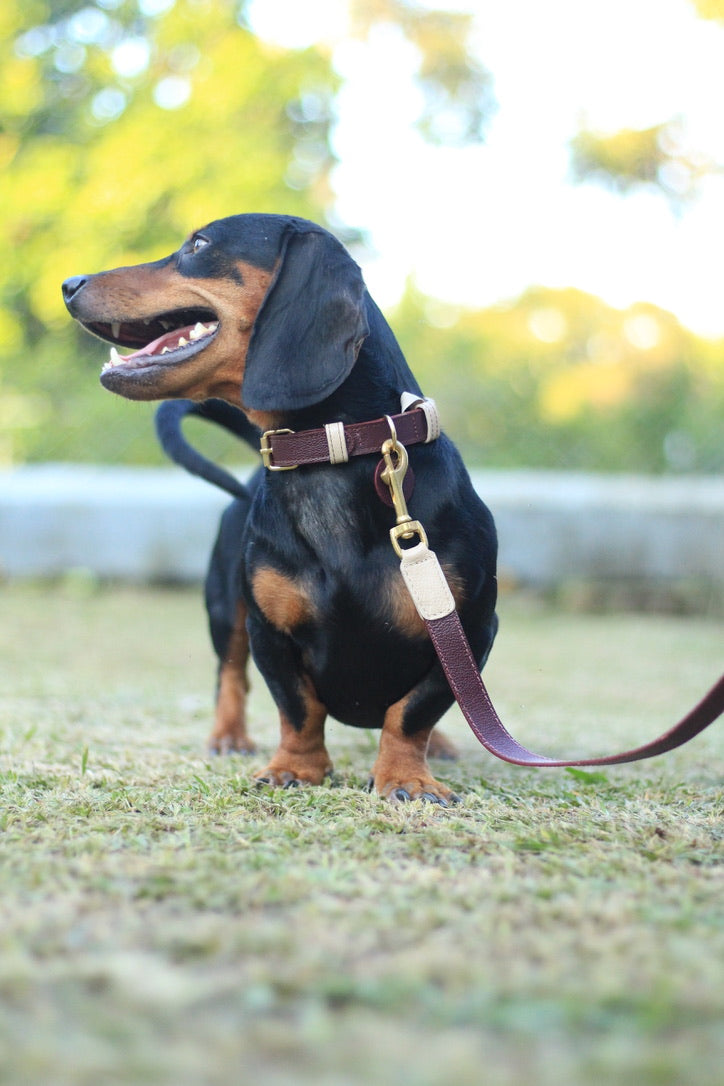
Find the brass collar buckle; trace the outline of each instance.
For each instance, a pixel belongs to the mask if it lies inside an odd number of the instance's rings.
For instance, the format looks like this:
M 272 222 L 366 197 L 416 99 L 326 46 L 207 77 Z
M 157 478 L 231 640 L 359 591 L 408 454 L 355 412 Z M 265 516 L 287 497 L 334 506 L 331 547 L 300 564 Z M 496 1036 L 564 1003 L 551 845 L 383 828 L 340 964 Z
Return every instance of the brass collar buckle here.
M 297 464 L 282 466 L 276 465 L 272 462 L 273 452 L 271 438 L 276 435 L 283 434 L 291 434 L 296 431 L 286 428 L 270 430 L 263 432 L 260 443 L 260 451 L 264 467 L 271 471 L 282 471 L 293 470 L 297 468 Z

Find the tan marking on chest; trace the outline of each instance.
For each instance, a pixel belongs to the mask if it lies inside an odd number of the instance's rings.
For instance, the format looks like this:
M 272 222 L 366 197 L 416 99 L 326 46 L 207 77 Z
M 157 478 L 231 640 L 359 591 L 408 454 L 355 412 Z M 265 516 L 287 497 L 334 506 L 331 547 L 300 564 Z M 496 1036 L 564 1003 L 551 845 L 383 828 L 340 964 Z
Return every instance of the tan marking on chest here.
M 315 609 L 308 592 L 302 584 L 271 568 L 265 567 L 256 571 L 252 579 L 252 591 L 257 604 L 269 622 L 276 628 L 288 634 L 297 627 L 315 617 Z
M 405 636 L 412 638 L 420 638 L 428 636 L 425 625 L 399 572 L 396 569 L 386 584 L 383 597 L 386 614 L 391 620 L 393 626 Z M 465 596 L 465 589 L 462 579 L 451 565 L 442 562 L 442 567 L 458 609 Z

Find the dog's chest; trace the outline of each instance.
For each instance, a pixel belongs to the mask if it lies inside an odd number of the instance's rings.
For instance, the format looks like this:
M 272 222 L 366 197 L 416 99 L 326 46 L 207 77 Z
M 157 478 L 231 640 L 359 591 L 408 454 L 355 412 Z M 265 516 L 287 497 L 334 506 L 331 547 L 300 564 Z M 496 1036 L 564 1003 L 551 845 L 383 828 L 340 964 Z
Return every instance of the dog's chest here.
M 268 618 L 280 609 L 271 605 L 272 590 L 294 602 L 289 609 L 304 617 L 305 631 L 315 625 L 324 631 L 345 630 L 359 638 L 378 635 L 398 622 L 400 611 L 394 586 L 403 587 L 388 534 L 395 515 L 376 497 L 370 477 L 368 495 L 352 489 L 341 474 L 329 469 L 318 473 L 313 485 L 278 481 L 257 499 L 250 517 L 247 552 L 247 578 L 256 602 Z M 288 632 L 293 632 L 292 623 L 285 623 Z

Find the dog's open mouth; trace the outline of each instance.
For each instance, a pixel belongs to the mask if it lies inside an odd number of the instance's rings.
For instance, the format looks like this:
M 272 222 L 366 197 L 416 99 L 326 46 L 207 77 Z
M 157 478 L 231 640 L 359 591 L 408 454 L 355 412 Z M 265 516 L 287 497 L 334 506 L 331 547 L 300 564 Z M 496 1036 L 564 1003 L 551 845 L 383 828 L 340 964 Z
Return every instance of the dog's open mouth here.
M 133 322 L 113 322 L 109 323 L 89 322 L 86 326 L 89 331 L 112 344 L 109 359 L 102 368 L 103 375 L 116 368 L 141 369 L 151 366 L 180 363 L 206 348 L 219 330 L 219 320 L 212 311 L 203 309 L 187 309 L 164 314 L 152 319 Z M 136 348 L 127 354 L 120 354 L 117 348 Z

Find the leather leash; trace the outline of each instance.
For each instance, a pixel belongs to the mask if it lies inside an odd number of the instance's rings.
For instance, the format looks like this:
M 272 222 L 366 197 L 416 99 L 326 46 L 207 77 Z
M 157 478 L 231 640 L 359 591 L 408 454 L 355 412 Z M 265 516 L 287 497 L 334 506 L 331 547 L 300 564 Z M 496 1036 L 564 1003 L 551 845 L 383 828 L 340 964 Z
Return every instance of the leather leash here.
M 498 716 L 479 673 L 457 613 L 453 612 L 441 618 L 424 621 L 457 702 L 475 736 L 486 749 L 499 758 L 513 764 L 532 767 L 555 767 L 600 766 L 631 762 L 660 755 L 683 745 L 715 721 L 724 711 L 724 675 L 688 714 L 661 736 L 640 746 L 618 754 L 594 758 L 572 759 L 556 759 L 533 753 L 512 737 Z
M 436 555 L 430 550 L 423 527 L 408 515 L 403 489 L 404 478 L 407 468 L 407 453 L 397 437 L 393 420 L 387 419 L 391 436 L 380 448 L 385 466 L 379 477 L 389 487 L 398 522 L 390 532 L 392 544 L 401 561 L 401 572 L 417 610 L 424 622 L 448 681 L 463 714 L 475 736 L 488 751 L 503 760 L 521 766 L 548 767 L 601 766 L 635 761 L 662 754 L 687 742 L 716 720 L 724 711 L 724 675 L 689 713 L 669 730 L 654 740 L 618 754 L 594 758 L 556 759 L 531 752 L 512 736 L 499 718 L 484 684 L 457 612 L 452 594 Z M 401 542 L 416 538 L 419 542 L 404 546 Z

